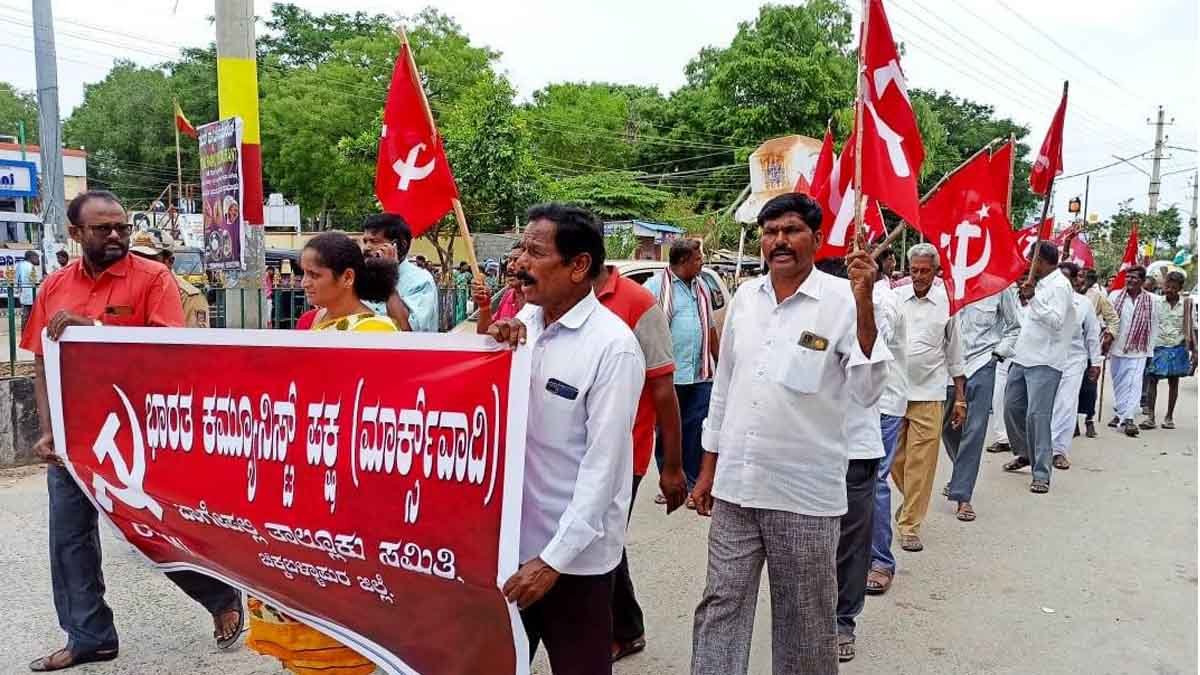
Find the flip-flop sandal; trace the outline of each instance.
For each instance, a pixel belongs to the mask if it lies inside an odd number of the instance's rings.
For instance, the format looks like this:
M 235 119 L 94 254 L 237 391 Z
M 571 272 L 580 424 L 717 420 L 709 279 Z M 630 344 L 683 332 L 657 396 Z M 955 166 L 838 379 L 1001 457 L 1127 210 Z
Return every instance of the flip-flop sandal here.
M 84 664 L 112 661 L 117 658 L 119 652 L 118 648 L 106 649 L 100 649 L 77 655 L 71 655 L 68 649 L 64 647 L 47 656 L 37 659 L 29 664 L 30 670 L 34 672 L 49 672 L 61 670 Z M 55 657 L 65 652 L 70 659 L 65 663 L 54 665 Z
M 688 496 L 685 503 L 686 508 L 690 510 L 696 510 L 696 503 L 692 497 Z
M 853 638 L 846 642 L 839 641 L 838 646 L 838 660 L 843 663 L 851 661 L 855 658 L 855 643 Z
M 1161 425 L 1161 428 L 1167 430 L 1172 430 L 1176 428 L 1176 427 L 1172 419 L 1167 418 Z
M 1033 481 L 1030 486 L 1030 492 L 1036 494 L 1045 494 L 1049 492 L 1049 484 L 1044 481 Z
M 1156 423 L 1152 420 L 1146 420 L 1137 425 L 1141 430 L 1152 430 L 1158 427 L 1157 426 Z
M 1069 460 L 1065 456 L 1059 455 L 1055 455 L 1053 461 L 1053 468 L 1061 470 L 1069 470 L 1071 466 Z
M 659 505 L 663 505 L 667 504 L 667 500 L 665 496 L 661 494 L 657 494 L 654 498 L 654 503 Z
M 868 574 L 866 585 L 866 593 L 869 595 L 880 595 L 884 594 L 889 590 L 893 580 L 893 574 L 879 569 L 871 569 Z
M 966 522 L 973 522 L 976 518 L 976 514 L 973 510 L 972 506 L 968 503 L 960 503 L 956 513 L 956 517 L 959 521 Z
M 620 644 L 618 649 L 612 655 L 612 662 L 614 663 L 628 656 L 644 651 L 647 643 L 643 635 L 631 641 Z
M 243 632 L 245 625 L 245 611 L 242 604 L 242 595 L 238 591 L 236 603 L 219 614 L 214 616 L 214 622 L 220 621 L 221 618 L 232 612 L 236 612 L 237 616 L 237 623 L 232 631 L 222 635 L 215 624 L 213 636 L 219 649 L 225 650 L 237 644 Z

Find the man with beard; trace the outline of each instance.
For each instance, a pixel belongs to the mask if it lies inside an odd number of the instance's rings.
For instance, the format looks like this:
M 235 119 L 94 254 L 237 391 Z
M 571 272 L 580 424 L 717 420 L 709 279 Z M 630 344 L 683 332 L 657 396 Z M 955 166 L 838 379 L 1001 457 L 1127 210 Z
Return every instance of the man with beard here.
M 74 197 L 67 210 L 71 236 L 82 248 L 81 258 L 49 277 L 38 295 L 22 337 L 21 347 L 35 354 L 35 390 L 42 433 L 33 450 L 47 465 L 51 579 L 59 625 L 69 634 L 66 646 L 29 664 L 34 672 L 54 671 L 86 663 L 112 660 L 118 656 L 118 638 L 111 609 L 105 604 L 97 510 L 61 463 L 64 450 L 54 447 L 43 359 L 42 331 L 52 340 L 57 340 L 71 326 L 183 327 L 184 319 L 178 288 L 170 271 L 160 263 L 129 255 L 130 226 L 123 208 L 112 193 L 92 190 Z M 171 572 L 166 576 L 212 614 L 217 645 L 223 649 L 237 643 L 244 621 L 240 593 L 228 585 L 195 572 Z
M 1123 289 L 1112 292 L 1109 296 L 1120 322 L 1119 330 L 1110 352 L 1114 393 L 1114 416 L 1107 425 L 1116 429 L 1119 425 L 1127 436 L 1136 437 L 1140 433 L 1135 418 L 1140 406 L 1144 373 L 1147 361 L 1152 355 L 1158 331 L 1160 309 L 1155 297 L 1146 291 L 1143 286 L 1146 280 L 1146 269 L 1140 266 L 1133 266 L 1126 270 L 1125 285 Z
M 597 675 L 611 673 L 613 638 L 613 572 L 622 559 L 634 468 L 633 423 L 647 367 L 636 337 L 621 319 L 598 302 L 592 286 L 604 269 L 603 228 L 592 213 L 575 206 L 547 204 L 530 208 L 517 270 L 528 303 L 513 322 L 495 322 L 489 331 L 499 342 L 530 342 L 532 357 L 518 571 L 502 585 L 505 596 L 519 607 L 533 657 L 540 642 L 545 642 L 553 672 L 568 675 Z
M 769 274 L 744 282 L 731 302 L 723 328 L 722 349 L 703 437 L 704 459 L 693 495 L 699 514 L 713 516 L 709 532 L 706 589 L 694 615 L 692 675 L 745 675 L 747 669 L 762 566 L 767 563 L 771 593 L 773 671 L 777 673 L 833 674 L 838 670 L 835 599 L 838 593 L 835 566 L 840 518 L 846 511 L 847 442 L 845 428 L 848 400 L 869 409 L 878 402 L 891 356 L 878 337 L 872 293 L 877 269 L 869 254 L 861 249 L 847 256 L 849 282 L 814 269 L 813 257 L 821 242 L 821 208 L 807 195 L 791 193 L 772 198 L 759 213 L 762 253 L 769 266 Z

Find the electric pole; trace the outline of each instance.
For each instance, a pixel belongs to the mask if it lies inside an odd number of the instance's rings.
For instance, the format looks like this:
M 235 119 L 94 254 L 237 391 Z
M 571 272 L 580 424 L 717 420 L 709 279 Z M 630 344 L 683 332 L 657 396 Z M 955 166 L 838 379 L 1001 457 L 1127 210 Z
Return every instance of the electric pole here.
M 1196 172 L 1193 177 L 1192 188 L 1192 204 L 1191 213 L 1189 221 L 1189 240 L 1188 242 L 1192 255 L 1197 255 L 1197 244 L 1198 192 L 1200 192 L 1200 172 Z
M 51 0 L 32 0 L 32 12 L 35 56 L 41 168 L 40 183 L 43 228 L 42 233 L 43 262 L 66 243 L 64 175 L 56 66 L 56 54 Z
M 1151 180 L 1148 195 L 1148 215 L 1156 215 L 1161 184 L 1160 175 L 1160 168 L 1163 157 L 1164 144 L 1168 138 L 1164 134 L 1164 127 L 1174 123 L 1174 119 L 1164 122 L 1165 114 L 1164 108 L 1160 104 L 1157 114 L 1157 121 L 1152 123 L 1148 119 L 1146 124 L 1153 124 L 1156 128 L 1156 133 Z
M 267 325 L 260 313 L 265 307 L 262 290 L 265 267 L 262 172 L 253 0 L 215 0 L 215 13 L 219 118 L 241 117 L 243 133 L 241 166 L 244 202 L 241 206 L 246 248 L 244 256 L 246 266 L 243 272 L 228 275 L 239 291 L 226 290 L 226 326 L 263 327 Z M 232 318 L 241 316 L 240 323 Z

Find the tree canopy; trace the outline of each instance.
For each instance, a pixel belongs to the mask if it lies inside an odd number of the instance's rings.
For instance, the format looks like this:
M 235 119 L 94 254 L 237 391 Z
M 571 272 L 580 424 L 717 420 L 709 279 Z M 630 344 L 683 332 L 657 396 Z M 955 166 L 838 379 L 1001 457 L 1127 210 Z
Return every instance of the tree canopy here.
M 551 82 L 523 102 L 499 66 L 497 51 L 474 42 L 454 19 L 432 8 L 403 19 L 437 125 L 443 136 L 469 222 L 478 231 L 508 230 L 530 203 L 551 199 L 578 201 L 610 219 L 637 218 L 675 223 L 715 245 L 736 246 L 738 229 L 724 212 L 748 181 L 747 157 L 762 141 L 791 133 L 820 138 L 830 123 L 840 144 L 850 130 L 856 61 L 853 22 L 845 0 L 811 0 L 799 6 L 763 5 L 753 19 L 741 24 L 729 44 L 704 47 L 685 65 L 685 85 L 668 94 L 651 87 L 605 82 Z M 353 228 L 375 208 L 373 175 L 384 100 L 400 42 L 392 30 L 401 17 L 361 12 L 313 12 L 290 3 L 276 3 L 262 21 L 258 46 L 264 186 L 299 204 L 309 226 Z M 103 79 L 86 86 L 84 99 L 66 122 L 65 139 L 90 150 L 92 182 L 115 191 L 137 207 L 156 197 L 175 177 L 172 99 L 176 97 L 194 125 L 217 119 L 215 47 L 184 49 L 178 59 L 149 68 L 119 60 Z M 994 138 L 1017 137 L 1017 156 L 1013 218 L 1019 225 L 1038 203 L 1028 189 L 1028 128 L 996 115 L 992 107 L 944 92 L 913 90 L 911 95 L 927 152 L 921 178 L 924 190 Z M 26 119 L 27 136 L 37 135 L 33 96 L 0 83 L 0 134 Z M 197 179 L 195 142 L 184 139 L 184 181 Z

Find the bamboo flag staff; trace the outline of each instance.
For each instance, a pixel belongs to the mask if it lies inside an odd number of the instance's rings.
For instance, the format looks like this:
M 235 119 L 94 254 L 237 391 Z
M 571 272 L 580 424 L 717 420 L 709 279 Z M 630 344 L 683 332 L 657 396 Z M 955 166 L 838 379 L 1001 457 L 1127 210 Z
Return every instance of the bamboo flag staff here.
M 473 241 L 461 203 L 458 197 L 454 196 L 452 200 L 453 211 L 459 228 L 459 234 L 465 244 L 468 262 L 474 277 L 478 280 L 483 278 L 474 249 Z M 401 42 L 408 59 L 411 72 L 415 74 L 419 72 L 413 56 L 411 45 L 404 28 L 401 24 L 396 30 L 397 35 Z M 424 111 L 430 128 L 436 129 L 431 110 L 423 87 L 418 80 L 417 86 Z

